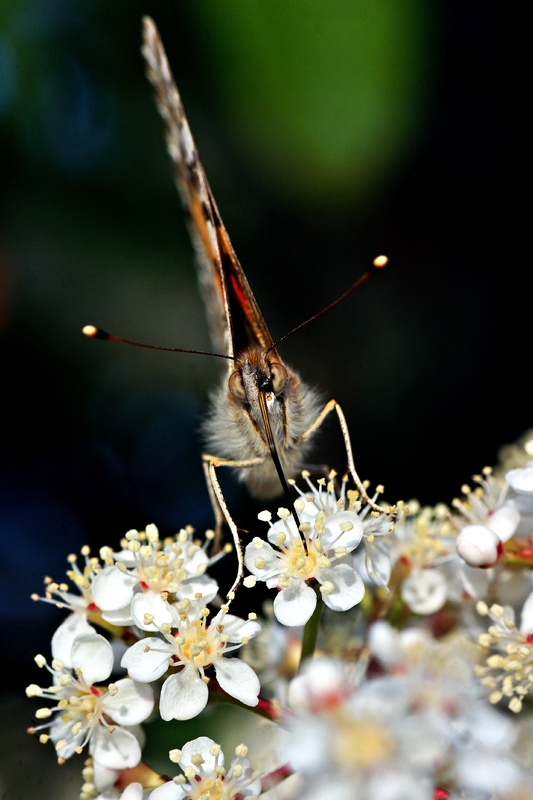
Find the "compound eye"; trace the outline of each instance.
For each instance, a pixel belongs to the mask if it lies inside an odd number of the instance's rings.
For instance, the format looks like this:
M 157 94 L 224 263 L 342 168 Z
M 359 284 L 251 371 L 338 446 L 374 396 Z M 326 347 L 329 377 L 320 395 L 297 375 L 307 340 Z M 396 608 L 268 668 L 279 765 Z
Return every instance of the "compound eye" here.
M 241 373 L 238 369 L 233 371 L 228 380 L 228 387 L 231 394 L 234 398 L 242 402 L 246 401 L 247 397 Z
M 288 378 L 287 370 L 285 368 L 280 362 L 272 362 L 270 366 L 272 385 L 273 390 L 276 395 L 280 394 L 283 390 L 287 382 Z

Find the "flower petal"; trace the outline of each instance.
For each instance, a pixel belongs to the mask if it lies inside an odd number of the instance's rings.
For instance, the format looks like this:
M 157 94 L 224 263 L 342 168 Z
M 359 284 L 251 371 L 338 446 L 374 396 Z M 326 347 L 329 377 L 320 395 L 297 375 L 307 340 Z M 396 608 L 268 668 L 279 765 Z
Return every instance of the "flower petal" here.
M 68 668 L 72 668 L 71 657 L 71 652 L 74 639 L 83 634 L 93 633 L 96 634 L 96 630 L 88 623 L 85 609 L 83 612 L 75 612 L 70 614 L 56 630 L 52 636 L 51 649 L 52 654 L 55 659 L 59 659 Z
M 111 645 L 103 636 L 95 633 L 81 634 L 74 640 L 71 651 L 72 669 L 80 671 L 85 681 L 90 685 L 97 682 L 107 680 L 113 668 L 114 657 Z
M 209 773 L 214 771 L 218 763 L 220 766 L 224 766 L 224 751 L 220 751 L 217 762 L 217 760 L 211 751 L 214 745 L 216 744 L 214 740 L 206 736 L 201 736 L 185 743 L 181 749 L 181 756 L 179 760 L 180 766 L 184 771 L 186 767 L 193 766 L 196 771 L 197 763 L 193 765 L 193 759 L 199 754 L 202 758 L 202 768 L 205 772 Z
M 279 552 L 272 547 L 269 543 L 257 537 L 246 546 L 244 558 L 245 564 L 248 570 L 259 579 L 264 581 L 284 570 L 284 564 L 280 557 Z
M 500 539 L 496 532 L 487 526 L 478 524 L 471 524 L 465 526 L 458 535 L 456 541 L 456 545 L 457 551 L 460 556 L 469 566 L 476 567 L 485 567 L 494 564 L 499 558 L 501 547 Z
M 108 768 L 120 770 L 137 766 L 141 758 L 141 747 L 133 733 L 122 727 L 115 727 L 111 733 L 105 725 L 97 725 L 94 730 L 90 739 L 89 752 L 100 765 Z
M 124 654 L 121 660 L 121 666 L 127 670 L 130 677 L 137 681 L 148 682 L 155 680 L 165 673 L 169 665 L 169 659 L 175 650 L 171 644 L 156 637 L 148 637 L 133 644 Z
M 288 626 L 299 626 L 304 625 L 308 621 L 316 607 L 317 597 L 314 591 L 305 582 L 295 580 L 290 583 L 289 587 L 281 590 L 277 595 L 273 604 L 273 609 L 276 619 L 282 624 Z
M 217 680 L 220 686 L 226 693 L 247 705 L 252 707 L 258 705 L 258 697 L 260 690 L 260 682 L 254 670 L 245 662 L 237 658 L 222 658 L 215 662 L 214 666 Z
M 278 519 L 270 526 L 267 536 L 269 543 L 276 546 L 280 532 L 285 538 L 285 544 L 288 545 L 296 540 L 300 539 L 300 533 L 292 515 L 292 513 L 286 520 Z
M 481 599 L 486 597 L 491 581 L 494 576 L 494 570 L 489 568 L 487 569 L 482 569 L 475 567 L 471 567 L 465 563 L 459 574 L 461 586 L 468 595 L 474 599 Z
M 529 463 L 526 467 L 512 469 L 507 472 L 505 477 L 507 482 L 515 492 L 533 496 L 533 464 Z
M 65 720 L 60 717 L 56 717 L 50 728 L 50 739 L 56 746 L 56 752 L 60 758 L 68 759 L 74 755 L 77 747 L 83 747 L 83 743 L 85 736 L 85 730 L 81 729 L 77 734 L 73 735 L 72 730 L 72 720 Z M 57 746 L 60 741 L 65 743 L 58 748 Z
M 129 678 L 125 678 L 115 682 L 117 693 L 112 695 L 108 693 L 104 698 L 103 705 L 105 712 L 116 722 L 126 726 L 136 725 L 146 720 L 153 710 L 154 700 L 152 688 L 148 685 L 134 681 Z
M 131 604 L 129 601 L 127 605 L 119 609 L 102 612 L 102 618 L 112 624 L 120 627 L 132 625 L 133 621 L 131 614 Z
M 131 601 L 131 613 L 134 624 L 142 630 L 153 632 L 159 630 L 163 624 L 171 624 L 173 619 L 168 602 L 162 598 L 160 592 L 149 591 L 137 593 Z M 145 615 L 153 618 L 153 622 L 146 622 Z
M 219 590 L 218 582 L 206 575 L 200 575 L 200 576 L 189 578 L 179 584 L 175 595 L 180 599 L 188 598 L 191 599 L 200 594 L 206 604 L 211 602 L 215 597 Z
M 102 611 L 114 610 L 125 607 L 131 600 L 133 595 L 134 587 L 138 582 L 136 577 L 119 569 L 114 564 L 105 568 L 94 577 L 91 588 L 94 601 Z
M 168 782 L 152 790 L 149 796 L 149 800 L 185 800 L 190 797 L 190 793 L 192 790 L 190 785 L 186 783 L 178 786 L 174 781 L 168 781 Z
M 365 586 L 363 581 L 359 574 L 349 564 L 339 564 L 327 569 L 321 570 L 317 578 L 322 585 L 330 584 L 334 591 L 322 592 L 322 598 L 325 604 L 334 611 L 343 611 L 352 608 L 363 599 L 365 592 Z
M 487 523 L 489 528 L 496 533 L 500 540 L 504 542 L 511 538 L 514 534 L 520 521 L 520 513 L 518 509 L 512 505 L 506 504 L 495 510 L 490 516 Z
M 142 800 L 143 796 L 143 787 L 141 783 L 135 782 L 128 785 L 124 790 L 121 795 L 120 800 Z
M 206 684 L 201 678 L 196 668 L 191 666 L 186 666 L 179 672 L 168 677 L 162 686 L 160 698 L 160 713 L 163 720 L 168 721 L 172 719 L 185 720 L 195 717 L 205 708 L 208 700 L 208 688 Z
M 379 540 L 374 540 L 374 542 L 369 542 L 365 540 L 365 565 L 368 576 L 376 585 L 384 588 L 388 587 L 391 573 L 391 559 L 389 549 Z
M 228 642 L 242 644 L 243 638 L 251 639 L 259 634 L 262 629 L 260 623 L 254 620 L 245 620 L 242 618 L 231 614 L 225 613 L 221 611 L 216 614 L 211 623 L 210 628 L 222 623 L 224 630 L 224 635 L 230 636 Z
M 341 546 L 345 548 L 348 553 L 357 547 L 363 537 L 364 527 L 362 522 L 356 513 L 352 511 L 340 511 L 327 517 L 325 524 L 325 529 L 322 539 L 323 546 L 325 550 Z
M 523 605 L 521 613 L 520 631 L 525 635 L 530 637 L 533 633 L 533 592 L 526 599 Z
M 441 609 L 448 597 L 448 585 L 443 575 L 437 569 L 414 569 L 404 583 L 402 590 L 402 597 L 404 601 L 415 614 L 432 614 Z

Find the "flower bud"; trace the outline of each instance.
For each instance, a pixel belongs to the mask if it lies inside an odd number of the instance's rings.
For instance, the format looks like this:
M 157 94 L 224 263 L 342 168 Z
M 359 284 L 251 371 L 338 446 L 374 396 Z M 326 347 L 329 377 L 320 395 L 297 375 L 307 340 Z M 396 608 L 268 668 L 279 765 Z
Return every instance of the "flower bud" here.
M 496 533 L 487 527 L 482 525 L 475 524 L 473 525 L 467 525 L 459 534 L 457 538 L 456 543 L 458 553 L 469 566 L 476 567 L 488 567 L 494 564 L 499 558 L 503 551 L 503 545 Z

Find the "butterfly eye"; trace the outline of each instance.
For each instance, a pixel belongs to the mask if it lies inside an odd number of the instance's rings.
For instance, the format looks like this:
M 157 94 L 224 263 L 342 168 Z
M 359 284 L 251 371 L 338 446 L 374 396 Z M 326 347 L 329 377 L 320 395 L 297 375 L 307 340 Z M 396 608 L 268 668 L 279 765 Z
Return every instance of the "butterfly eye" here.
M 276 395 L 282 392 L 286 384 L 288 377 L 285 367 L 280 362 L 272 362 L 270 365 L 272 385 L 273 390 Z
M 234 398 L 240 401 L 246 401 L 247 397 L 242 377 L 240 370 L 234 370 L 230 376 L 228 380 L 228 387 L 230 392 Z

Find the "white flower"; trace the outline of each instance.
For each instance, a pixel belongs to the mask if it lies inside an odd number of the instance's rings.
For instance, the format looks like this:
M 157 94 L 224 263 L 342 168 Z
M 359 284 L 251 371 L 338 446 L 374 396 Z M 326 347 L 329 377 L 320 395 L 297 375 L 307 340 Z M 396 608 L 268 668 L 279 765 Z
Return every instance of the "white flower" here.
M 372 654 L 376 657 L 384 668 L 388 671 L 396 670 L 405 671 L 404 661 L 411 659 L 416 659 L 416 653 L 421 651 L 428 650 L 430 646 L 430 635 L 425 629 L 409 628 L 399 631 L 394 628 L 387 622 L 383 620 L 377 620 L 371 625 L 368 635 L 368 645 Z
M 203 800 L 208 798 L 228 800 L 237 796 L 259 796 L 261 789 L 261 784 L 250 760 L 247 755 L 249 749 L 241 743 L 235 750 L 235 755 L 226 771 L 224 764 L 224 755 L 220 746 L 207 736 L 201 736 L 185 744 L 181 750 L 170 751 L 170 759 L 181 767 L 183 774 L 153 790 L 149 796 L 149 800 Z
M 291 767 L 301 775 L 302 785 L 292 796 L 296 800 L 321 800 L 325 797 L 364 800 L 432 800 L 436 786 L 451 787 L 450 797 L 464 797 L 460 779 L 481 796 L 492 776 L 497 786 L 502 775 L 519 776 L 519 770 L 513 770 L 510 754 L 515 738 L 515 728 L 508 718 L 487 706 L 472 675 L 472 663 L 463 654 L 460 642 L 440 642 L 418 629 L 399 631 L 380 621 L 371 628 L 370 645 L 380 661 L 372 663 L 371 674 L 350 679 L 346 664 L 320 659 L 308 662 L 289 688 L 292 711 L 284 716 L 289 735 L 283 743 L 283 752 Z M 474 764 L 486 756 L 489 767 L 481 775 L 464 773 L 469 757 Z M 380 662 L 385 672 L 375 674 Z
M 507 472 L 505 477 L 508 484 L 515 492 L 526 495 L 528 497 L 533 501 L 533 462 L 529 462 L 523 467 L 510 470 Z
M 456 538 L 452 533 L 448 520 L 449 512 L 445 506 L 427 507 L 420 507 L 416 501 L 410 501 L 396 523 L 394 532 L 391 536 L 391 549 L 393 560 L 396 565 L 396 578 L 400 583 L 402 600 L 414 614 L 428 615 L 433 614 L 440 610 L 448 600 L 461 600 L 465 590 L 477 597 L 485 591 L 489 577 L 481 573 L 481 578 L 474 581 L 464 561 L 457 555 Z
M 503 553 L 503 547 L 502 542 L 498 535 L 490 528 L 486 526 L 475 524 L 471 524 L 464 527 L 457 536 L 456 544 L 458 553 L 469 566 L 476 567 L 486 567 L 494 564 L 500 558 Z
M 215 597 L 218 591 L 217 583 L 205 574 L 205 570 L 222 556 L 223 552 L 211 559 L 206 555 L 207 537 L 202 547 L 194 538 L 194 530 L 190 527 L 181 529 L 174 537 L 160 542 L 158 528 L 150 523 L 142 533 L 132 529 L 125 535 L 126 545 L 120 552 L 115 553 L 108 548 L 102 548 L 101 555 L 107 566 L 93 580 L 93 596 L 105 620 L 118 625 L 134 625 L 142 630 L 154 632 L 162 625 L 173 621 L 168 599 L 192 597 L 200 593 L 208 603 Z
M 111 769 L 103 766 L 90 757 L 85 760 L 82 774 L 84 782 L 80 792 L 80 800 L 148 800 L 150 789 L 143 788 L 146 785 L 159 785 L 152 782 L 157 774 L 141 761 L 138 766 L 130 769 Z M 144 736 L 140 744 L 144 746 Z M 141 728 L 138 733 L 142 733 Z
M 416 614 L 427 615 L 433 614 L 443 607 L 449 595 L 449 586 L 445 575 L 440 570 L 433 568 L 419 569 L 414 567 L 402 585 L 402 598 L 409 608 Z
M 85 611 L 73 611 L 56 630 L 52 636 L 51 645 L 51 650 L 53 658 L 61 661 L 66 668 L 74 668 L 71 660 L 71 656 L 75 639 L 85 634 L 92 634 L 97 635 L 96 629 L 88 623 Z
M 532 797 L 533 784 L 530 777 L 526 786 L 524 782 L 525 776 L 524 771 L 518 764 L 509 759 L 495 757 L 495 753 L 491 747 L 487 747 L 484 752 L 482 749 L 473 753 L 467 750 L 462 754 L 458 755 L 455 769 L 458 782 L 468 793 L 461 796 L 470 797 L 469 789 L 474 790 L 474 797 L 488 798 L 497 798 L 497 800 L 525 800 Z M 490 725 L 491 719 L 485 721 Z
M 460 513 L 453 518 L 460 532 L 457 543 L 460 556 L 472 567 L 485 567 L 496 562 L 503 553 L 502 543 L 506 542 L 516 533 L 520 520 L 520 513 L 508 499 L 508 485 L 503 479 L 495 477 L 490 468 L 485 468 L 480 475 L 472 476 L 477 485 L 473 491 L 467 484 L 462 487 L 464 499 L 454 499 L 453 505 Z M 461 531 L 466 531 L 463 537 Z M 484 534 L 482 528 L 486 528 Z
M 113 788 L 108 789 L 96 796 L 95 800 L 142 800 L 149 797 L 149 794 L 143 788 L 142 784 L 137 782 L 131 783 L 122 790 Z
M 283 746 L 283 751 L 292 768 L 300 773 L 303 781 L 302 789 L 294 796 L 299 800 L 328 797 L 345 800 L 380 800 L 389 796 L 387 792 L 390 785 L 407 786 L 418 800 L 432 800 L 432 785 L 431 777 L 435 762 L 442 750 L 443 742 L 438 730 L 423 718 L 408 712 L 410 694 L 408 685 L 398 678 L 397 686 L 386 683 L 384 679 L 369 681 L 356 688 L 347 678 L 342 667 L 323 663 L 319 672 L 315 670 L 304 677 L 304 687 L 300 678 L 295 679 L 298 685 L 289 688 L 289 696 L 298 698 L 293 715 L 286 719 L 289 735 Z M 404 794 L 391 795 L 403 799 Z
M 346 492 L 344 480 L 339 495 L 335 492 L 333 481 L 318 480 L 318 486 L 313 486 L 303 472 L 311 492 L 305 494 L 299 490 L 300 496 L 294 504 L 300 523 L 299 530 L 293 517 L 287 509 L 278 509 L 278 520 L 272 523 L 270 513 L 266 511 L 259 514 L 259 519 L 269 522 L 268 542 L 256 537 L 245 548 L 245 564 L 254 577 L 245 579 L 245 585 L 252 586 L 256 580 L 264 581 L 269 588 L 279 588 L 273 607 L 275 616 L 282 625 L 302 626 L 310 619 L 316 607 L 317 595 L 309 583 L 316 579 L 324 603 L 334 611 L 345 611 L 357 605 L 365 594 L 364 580 L 348 558 L 364 539 L 367 550 L 366 566 L 368 575 L 380 585 L 384 585 L 390 573 L 390 562 L 383 551 L 373 546 L 375 536 L 390 531 L 390 520 L 384 515 L 377 520 L 371 517 L 366 523 L 366 538 L 364 519 L 366 511 L 361 512 L 361 504 L 355 492 Z
M 489 701 L 497 704 L 505 698 L 510 710 L 516 713 L 522 711 L 524 698 L 533 691 L 533 592 L 525 601 L 521 615 L 521 623 L 518 629 L 515 623 L 515 613 L 511 607 L 494 604 L 489 607 L 483 602 L 479 602 L 476 607 L 479 614 L 488 617 L 492 622 L 487 631 L 479 635 L 478 642 L 486 658 L 484 665 L 476 665 L 475 672 L 481 679 L 481 683 L 490 690 Z
M 208 699 L 208 688 L 205 670 L 213 665 L 218 684 L 228 694 L 249 706 L 257 706 L 260 687 L 259 680 L 250 666 L 238 658 L 226 658 L 228 654 L 244 644 L 261 630 L 259 623 L 253 619 L 245 620 L 229 614 L 225 605 L 207 625 L 208 609 L 186 599 L 178 603 L 179 615 L 175 610 L 175 618 L 171 625 L 161 626 L 161 636 L 149 636 L 132 645 L 123 656 L 121 664 L 135 680 L 146 682 L 157 680 L 169 670 L 178 670 L 167 677 L 162 686 L 159 705 L 161 717 L 167 721 L 173 719 L 184 720 L 197 716 L 206 706 Z
M 390 577 L 391 563 L 389 548 L 389 535 L 394 529 L 392 514 L 398 511 L 397 507 L 390 508 L 388 513 L 376 513 L 368 502 L 363 504 L 358 490 L 348 488 L 349 475 L 344 475 L 340 483 L 340 488 L 336 486 L 336 472 L 331 470 L 327 483 L 324 479 L 318 479 L 315 486 L 311 481 L 308 472 L 304 470 L 302 476 L 308 488 L 304 493 L 294 481 L 290 481 L 306 505 L 299 503 L 296 507 L 302 509 L 301 521 L 312 522 L 321 511 L 328 517 L 341 511 L 355 512 L 363 524 L 363 540 L 364 548 L 352 552 L 353 559 L 361 563 L 362 573 L 367 582 L 386 588 Z M 384 488 L 379 486 L 372 499 L 375 504 Z
M 342 705 L 352 696 L 355 686 L 359 683 L 363 676 L 360 671 L 366 668 L 366 662 L 362 660 L 357 668 L 343 661 L 325 657 L 310 659 L 305 662 L 297 675 L 291 680 L 288 690 L 288 701 L 292 710 L 305 711 L 315 714 L 324 711 L 330 711 Z
M 153 709 L 154 701 L 151 688 L 126 678 L 104 686 L 95 685 L 108 679 L 113 667 L 113 651 L 108 641 L 98 634 L 87 633 L 74 640 L 71 657 L 72 671 L 64 666 L 60 661 L 54 660 L 50 669 L 41 655 L 36 658 L 37 666 L 46 666 L 53 675 L 54 685 L 45 689 L 32 683 L 26 690 L 27 696 L 53 699 L 56 704 L 53 708 L 39 708 L 36 715 L 38 719 L 48 719 L 57 714 L 52 721 L 38 726 L 34 731 L 49 729 L 49 733 L 40 737 L 44 742 L 49 738 L 53 741 L 60 761 L 67 759 L 88 745 L 90 755 L 105 768 L 120 769 L 136 766 L 140 762 L 141 752 L 138 733 L 134 729 L 149 716 Z
M 70 610 L 71 614 L 59 625 L 52 638 L 52 654 L 55 659 L 61 660 L 66 667 L 71 667 L 70 658 L 73 641 L 80 635 L 86 633 L 96 633 L 94 627 L 90 624 L 89 619 L 98 620 L 98 613 L 92 593 L 92 583 L 96 575 L 101 570 L 101 565 L 98 559 L 90 556 L 90 549 L 87 545 L 80 550 L 84 560 L 83 570 L 79 568 L 76 555 L 72 554 L 67 557 L 70 567 L 66 573 L 68 579 L 78 591 L 78 595 L 71 591 L 68 583 L 59 583 L 49 578 L 45 579 L 45 596 L 32 595 L 32 600 L 50 603 L 62 610 Z
M 520 520 L 517 531 L 517 535 L 524 536 L 532 535 L 533 531 L 533 462 L 529 462 L 523 467 L 510 470 L 506 473 L 505 477 L 510 489 L 509 503 L 519 512 Z

